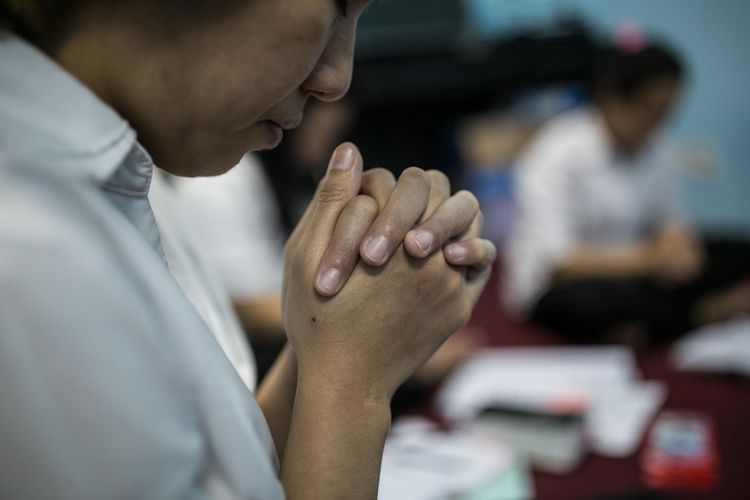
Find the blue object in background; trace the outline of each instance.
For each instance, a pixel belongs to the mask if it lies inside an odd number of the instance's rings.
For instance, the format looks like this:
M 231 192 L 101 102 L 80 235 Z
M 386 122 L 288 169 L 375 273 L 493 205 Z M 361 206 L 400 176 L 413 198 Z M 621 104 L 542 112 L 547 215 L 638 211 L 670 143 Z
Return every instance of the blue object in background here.
M 517 213 L 514 195 L 515 189 L 513 170 L 509 165 L 495 168 L 468 170 L 465 174 L 463 184 L 477 197 L 485 218 L 483 237 L 493 241 L 500 250 L 508 240 Z

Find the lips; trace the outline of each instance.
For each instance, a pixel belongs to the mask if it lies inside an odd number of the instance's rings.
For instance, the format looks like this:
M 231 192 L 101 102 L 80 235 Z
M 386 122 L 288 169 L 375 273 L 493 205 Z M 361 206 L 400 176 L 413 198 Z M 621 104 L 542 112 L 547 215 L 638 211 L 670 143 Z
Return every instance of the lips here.
M 297 116 L 297 117 L 279 120 L 270 120 L 271 122 L 284 130 L 291 130 L 297 128 L 301 124 L 302 118 L 301 114 Z
M 268 119 L 261 122 L 262 125 L 264 125 L 267 132 L 267 143 L 260 149 L 273 149 L 280 144 L 284 136 L 284 132 L 296 128 L 301 124 L 302 118 L 302 113 L 293 118 L 275 119 Z
M 283 138 L 284 132 L 282 128 L 275 121 L 267 120 L 262 122 L 265 126 L 267 133 L 267 143 L 260 149 L 273 149 L 277 147 L 281 142 Z

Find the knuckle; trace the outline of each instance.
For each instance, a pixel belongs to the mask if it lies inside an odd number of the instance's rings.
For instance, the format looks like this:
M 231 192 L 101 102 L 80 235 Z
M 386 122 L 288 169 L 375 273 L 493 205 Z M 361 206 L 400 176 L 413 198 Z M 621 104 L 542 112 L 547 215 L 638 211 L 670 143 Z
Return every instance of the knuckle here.
M 404 214 L 397 212 L 393 212 L 382 215 L 382 220 L 379 219 L 377 223 L 379 233 L 389 238 L 394 235 L 406 231 L 409 225 Z
M 428 178 L 434 186 L 435 185 L 442 186 L 450 190 L 450 181 L 447 175 L 441 171 L 433 169 L 429 169 L 431 170 L 426 171 Z
M 393 174 L 388 170 L 381 168 L 376 168 L 366 172 L 363 176 L 361 188 L 362 193 L 373 197 L 380 207 L 385 205 L 392 191 L 396 185 L 396 180 Z
M 445 261 L 439 253 L 434 256 L 427 259 L 424 264 L 424 271 L 433 282 L 448 289 L 452 289 L 451 275 L 456 273 L 450 273 Z
M 347 199 L 349 195 L 349 192 L 346 186 L 341 185 L 334 183 L 330 183 L 322 186 L 318 194 L 319 201 L 325 203 L 338 203 Z
M 354 255 L 357 250 L 351 241 L 334 241 L 330 246 L 325 259 L 326 263 L 331 267 L 341 269 L 345 267 L 354 260 Z
M 480 207 L 477 199 L 475 195 L 471 192 L 467 190 L 462 190 L 457 192 L 455 196 L 461 199 L 465 203 L 467 204 L 472 212 L 479 212 Z
M 353 199 L 351 203 L 351 208 L 357 217 L 372 218 L 378 215 L 379 209 L 379 205 L 375 199 L 367 195 L 359 195 Z
M 425 171 L 417 167 L 409 167 L 403 171 L 399 179 L 401 180 L 423 185 L 425 187 L 429 187 L 429 183 Z
M 449 283 L 449 287 L 450 291 L 454 297 L 461 297 L 463 292 L 464 284 L 464 276 L 457 272 L 451 272 L 450 277 Z
M 447 221 L 439 215 L 435 215 L 419 227 L 420 230 L 424 230 L 432 233 L 434 236 L 437 242 L 445 243 L 450 236 L 451 229 L 449 226 L 449 221 Z
M 379 181 L 391 181 L 395 182 L 395 176 L 388 170 L 384 168 L 380 167 L 377 167 L 366 170 L 363 174 L 363 180 L 367 180 L 368 182 Z
M 411 230 L 416 222 L 410 209 L 391 209 L 381 212 L 376 223 L 381 232 L 387 235 L 399 235 L 401 240 L 405 236 L 408 230 Z

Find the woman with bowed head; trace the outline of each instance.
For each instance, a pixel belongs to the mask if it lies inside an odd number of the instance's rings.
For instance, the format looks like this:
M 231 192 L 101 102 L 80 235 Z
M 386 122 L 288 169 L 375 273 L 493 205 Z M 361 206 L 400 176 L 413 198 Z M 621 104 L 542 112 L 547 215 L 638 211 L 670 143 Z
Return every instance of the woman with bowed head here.
M 337 100 L 349 89 L 356 22 L 368 3 L 364 0 L 73 1 L 1 0 L 0 9 L 0 285 L 0 496 L 4 498 L 100 499 L 105 498 L 375 498 L 384 440 L 390 424 L 389 400 L 396 388 L 466 321 L 486 281 L 495 249 L 479 237 L 481 218 L 475 198 L 464 191 L 452 196 L 444 175 L 411 167 L 397 180 L 382 170 L 363 171 L 364 161 L 354 144 L 343 144 L 333 153 L 327 174 L 285 249 L 284 320 L 290 344 L 259 389 L 237 368 L 236 340 L 212 327 L 234 321 L 211 320 L 194 297 L 220 302 L 218 295 L 185 289 L 174 254 L 195 258 L 147 195 L 154 165 L 178 176 L 217 175 L 229 169 L 248 151 L 276 147 L 286 130 L 299 125 L 308 99 Z

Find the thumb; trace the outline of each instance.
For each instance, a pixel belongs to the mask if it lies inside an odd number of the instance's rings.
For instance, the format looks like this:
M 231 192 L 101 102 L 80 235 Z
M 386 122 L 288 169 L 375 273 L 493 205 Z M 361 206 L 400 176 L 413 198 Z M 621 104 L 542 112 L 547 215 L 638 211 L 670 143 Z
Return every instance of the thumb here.
M 357 147 L 351 143 L 344 143 L 334 151 L 325 176 L 319 185 L 310 206 L 309 234 L 312 239 L 311 243 L 322 251 L 327 245 L 333 234 L 339 216 L 349 201 L 359 193 L 362 179 L 363 159 Z

